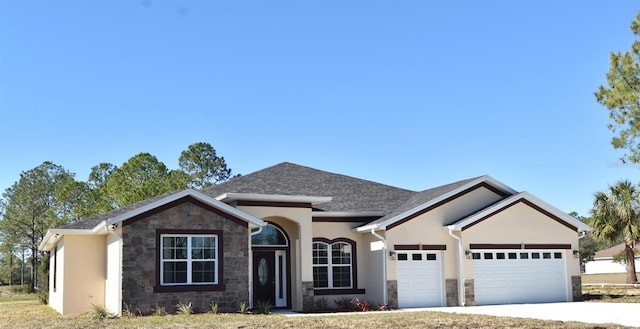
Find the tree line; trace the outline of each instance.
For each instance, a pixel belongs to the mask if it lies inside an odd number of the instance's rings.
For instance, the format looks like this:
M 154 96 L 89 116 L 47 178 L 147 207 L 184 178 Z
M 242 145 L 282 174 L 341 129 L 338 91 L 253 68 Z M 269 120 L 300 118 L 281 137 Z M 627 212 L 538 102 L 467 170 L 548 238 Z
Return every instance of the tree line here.
M 76 180 L 75 175 L 60 165 L 46 161 L 34 168 L 21 173 L 19 179 L 3 192 L 0 202 L 0 284 L 24 284 L 31 293 L 38 287 L 45 287 L 47 283 L 48 256 L 37 249 L 48 229 L 72 223 L 82 219 L 97 215 L 172 191 L 188 188 L 201 189 L 233 178 L 232 171 L 227 165 L 224 158 L 217 155 L 215 150 L 209 143 L 199 142 L 188 146 L 186 150 L 182 151 L 178 159 L 178 169 L 171 170 L 154 156 L 145 152 L 135 155 L 119 166 L 104 162 L 92 167 L 86 181 Z

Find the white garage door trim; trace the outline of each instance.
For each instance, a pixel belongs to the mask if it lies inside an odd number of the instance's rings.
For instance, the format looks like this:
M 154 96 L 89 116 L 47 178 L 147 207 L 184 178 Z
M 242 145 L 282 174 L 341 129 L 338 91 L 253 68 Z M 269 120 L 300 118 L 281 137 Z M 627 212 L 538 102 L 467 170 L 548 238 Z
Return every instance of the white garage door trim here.
M 566 254 L 564 250 L 531 250 L 527 249 L 511 250 L 500 249 L 502 250 L 473 250 L 472 255 L 473 262 L 475 305 L 522 303 L 533 303 L 569 301 Z
M 396 258 L 397 269 L 398 301 L 398 307 L 402 308 L 443 306 L 442 253 L 439 251 L 403 251 L 397 253 Z

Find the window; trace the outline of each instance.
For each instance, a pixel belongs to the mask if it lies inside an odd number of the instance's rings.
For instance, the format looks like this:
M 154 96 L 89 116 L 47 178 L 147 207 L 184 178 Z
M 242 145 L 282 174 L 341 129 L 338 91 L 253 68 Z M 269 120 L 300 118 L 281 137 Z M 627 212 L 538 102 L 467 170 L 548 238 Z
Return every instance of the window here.
M 532 252 L 531 254 L 531 258 L 534 259 L 540 259 L 540 253 L 536 252 Z
M 173 285 L 193 285 L 218 284 L 218 235 L 212 234 L 195 234 L 191 235 L 183 234 L 162 234 L 160 237 L 160 284 L 164 286 Z
M 325 242 L 319 242 L 317 241 L 313 243 L 313 276 L 314 288 L 319 289 L 349 289 L 353 287 L 352 277 L 352 259 L 353 257 L 352 244 L 340 241 L 331 243 Z
M 422 260 L 422 254 L 412 254 L 412 258 L 414 261 L 418 261 Z
M 508 259 L 512 260 L 513 259 L 517 259 L 517 254 L 515 252 L 512 252 L 508 253 Z
M 436 254 L 426 254 L 426 260 L 429 261 L 435 261 L 436 259 Z
M 499 252 L 500 253 L 496 253 L 496 259 L 505 259 L 505 253 Z
M 489 260 L 493 259 L 493 253 L 487 252 L 488 253 L 484 253 L 484 258 L 485 260 Z
M 404 253 L 402 253 L 397 255 L 397 259 L 400 261 L 407 261 L 408 259 L 408 254 Z

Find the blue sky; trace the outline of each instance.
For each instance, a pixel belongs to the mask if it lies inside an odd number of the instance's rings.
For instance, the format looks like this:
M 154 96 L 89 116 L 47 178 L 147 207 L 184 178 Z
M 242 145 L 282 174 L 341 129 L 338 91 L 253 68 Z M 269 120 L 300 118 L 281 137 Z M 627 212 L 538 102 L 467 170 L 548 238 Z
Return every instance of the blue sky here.
M 199 141 L 211 143 L 235 173 L 246 174 L 285 161 L 415 190 L 420 190 L 486 173 L 518 190 L 526 190 L 561 209 L 586 215 L 591 206 L 593 193 L 621 179 L 640 180 L 640 166 L 623 165 L 618 159 L 623 153 L 610 147 L 611 132 L 607 130 L 608 112 L 594 100 L 593 91 L 605 81 L 610 51 L 626 51 L 634 39 L 628 27 L 640 7 L 630 1 L 531 1 L 375 1 L 169 1 L 149 0 L 35 1 L 0 1 L 0 188 L 3 192 L 24 172 L 48 160 L 61 165 L 85 181 L 92 166 L 104 161 L 119 165 L 139 152 L 149 152 L 174 170 L 181 151 Z

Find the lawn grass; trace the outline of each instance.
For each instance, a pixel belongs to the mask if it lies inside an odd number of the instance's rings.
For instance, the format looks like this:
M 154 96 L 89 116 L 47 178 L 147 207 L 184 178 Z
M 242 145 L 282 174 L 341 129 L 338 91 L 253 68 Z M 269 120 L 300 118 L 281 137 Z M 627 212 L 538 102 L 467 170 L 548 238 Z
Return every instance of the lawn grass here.
M 606 274 L 582 274 L 582 283 L 585 284 L 606 283 L 613 284 L 626 284 L 626 273 L 610 273 Z M 637 273 L 638 277 L 640 277 L 640 273 Z
M 432 312 L 394 312 L 347 314 L 321 316 L 287 317 L 279 315 L 204 314 L 130 317 L 102 320 L 90 320 L 87 314 L 61 316 L 47 306 L 33 300 L 29 301 L 0 301 L 0 328 L 38 328 L 42 327 L 53 328 L 151 328 L 265 328 L 269 329 L 284 328 L 435 328 L 543 328 L 548 329 L 567 328 L 571 329 L 596 328 L 625 328 L 617 325 L 598 325 L 573 322 L 549 321 L 500 317 Z

